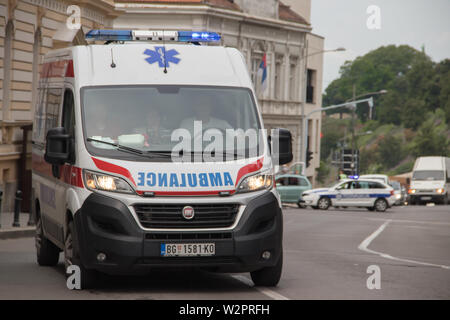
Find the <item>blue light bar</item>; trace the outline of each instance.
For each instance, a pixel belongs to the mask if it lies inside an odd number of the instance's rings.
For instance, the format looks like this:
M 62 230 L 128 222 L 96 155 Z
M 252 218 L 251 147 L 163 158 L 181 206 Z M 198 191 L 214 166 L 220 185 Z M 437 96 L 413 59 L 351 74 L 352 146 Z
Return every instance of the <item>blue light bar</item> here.
M 132 30 L 108 30 L 92 29 L 94 30 L 90 30 L 86 35 L 85 38 L 89 40 L 110 41 L 128 41 L 133 40 Z
M 166 31 L 162 30 L 158 31 L 150 30 L 107 30 L 95 29 L 88 32 L 85 37 L 87 40 L 112 41 L 155 41 L 178 42 L 213 42 L 220 41 L 221 37 L 218 33 L 202 31 Z
M 178 34 L 178 41 L 183 42 L 213 42 L 220 41 L 221 37 L 220 35 L 214 32 L 194 31 L 179 31 Z
M 359 179 L 359 175 L 352 175 L 348 177 L 350 178 L 348 179 L 354 179 L 355 180 Z

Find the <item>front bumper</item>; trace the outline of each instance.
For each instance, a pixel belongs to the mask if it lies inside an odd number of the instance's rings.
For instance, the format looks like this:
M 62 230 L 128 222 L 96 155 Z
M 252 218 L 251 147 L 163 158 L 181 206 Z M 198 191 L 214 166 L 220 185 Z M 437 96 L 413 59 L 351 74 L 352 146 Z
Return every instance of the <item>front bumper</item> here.
M 282 213 L 276 198 L 270 191 L 250 201 L 247 205 L 238 224 L 234 229 L 226 231 L 216 231 L 212 229 L 207 229 L 200 231 L 146 231 L 139 226 L 126 205 L 120 201 L 100 194 L 94 193 L 87 198 L 82 207 L 74 216 L 75 226 L 80 242 L 80 249 L 81 261 L 86 268 L 93 269 L 112 274 L 131 273 L 151 267 L 203 267 L 226 272 L 245 272 L 257 270 L 263 267 L 274 266 L 279 259 L 282 248 Z M 160 252 L 161 243 L 190 243 L 212 242 L 216 243 L 216 255 L 209 257 L 161 257 Z M 271 251 L 271 257 L 267 260 L 261 259 L 262 251 Z M 97 255 L 102 252 L 106 254 L 106 260 L 102 262 L 97 261 Z
M 442 202 L 445 200 L 446 196 L 446 194 L 411 194 L 407 197 L 409 197 L 409 202 L 428 202 L 426 201 L 433 202 Z

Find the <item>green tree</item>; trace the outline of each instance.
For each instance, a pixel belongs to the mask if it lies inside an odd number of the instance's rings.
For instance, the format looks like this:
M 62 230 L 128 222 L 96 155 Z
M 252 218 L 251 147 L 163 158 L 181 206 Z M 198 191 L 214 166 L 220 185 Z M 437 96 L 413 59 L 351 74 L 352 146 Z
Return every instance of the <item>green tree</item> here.
M 428 119 L 420 126 L 418 133 L 414 140 L 413 153 L 416 157 L 421 156 L 450 156 L 450 142 L 448 138 L 448 129 L 447 124 L 444 119 L 444 112 L 439 109 L 434 114 L 430 112 L 427 116 Z
M 400 162 L 403 158 L 404 154 L 402 146 L 402 139 L 398 137 L 393 136 L 392 134 L 388 134 L 381 140 L 378 146 L 377 155 L 378 162 L 386 169 L 392 168 Z
M 405 102 L 401 116 L 403 124 L 407 128 L 417 129 L 423 121 L 426 111 L 425 102 L 422 100 L 411 98 Z

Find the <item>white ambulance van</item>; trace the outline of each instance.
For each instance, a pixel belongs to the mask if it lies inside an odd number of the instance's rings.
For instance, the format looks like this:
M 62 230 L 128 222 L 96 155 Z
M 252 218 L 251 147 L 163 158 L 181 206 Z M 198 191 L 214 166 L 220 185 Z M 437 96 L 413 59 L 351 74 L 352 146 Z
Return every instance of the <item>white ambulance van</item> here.
M 420 157 L 416 159 L 413 169 L 412 178 L 409 191 L 408 189 L 409 199 L 410 204 L 416 204 L 430 202 L 434 202 L 444 204 L 448 204 L 450 201 L 450 158 L 438 156 L 430 156 L 426 157 Z
M 220 272 L 250 272 L 255 285 L 277 286 L 282 270 L 282 215 L 280 199 L 274 185 L 273 170 L 274 164 L 285 164 L 292 160 L 291 134 L 286 129 L 276 129 L 270 134 L 263 130 L 263 122 L 253 87 L 242 55 L 238 50 L 217 45 L 205 46 L 200 43 L 220 40 L 220 35 L 212 32 L 108 30 L 91 30 L 85 38 L 96 43 L 52 51 L 45 55 L 41 71 L 33 132 L 33 177 L 32 190 L 37 224 L 36 233 L 37 262 L 47 267 L 57 264 L 60 252 L 64 253 L 65 266 L 76 265 L 80 268 L 82 289 L 93 286 L 99 272 L 111 274 L 135 274 L 156 267 L 197 267 Z

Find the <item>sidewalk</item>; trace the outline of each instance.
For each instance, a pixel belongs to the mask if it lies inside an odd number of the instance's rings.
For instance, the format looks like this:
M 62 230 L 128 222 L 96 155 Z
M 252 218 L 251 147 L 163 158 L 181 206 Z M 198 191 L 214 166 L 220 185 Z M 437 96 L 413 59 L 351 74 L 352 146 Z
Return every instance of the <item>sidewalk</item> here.
M 28 226 L 29 217 L 29 213 L 21 213 L 19 219 L 20 227 L 12 227 L 14 219 L 14 212 L 2 212 L 0 215 L 0 221 L 1 225 L 0 230 L 0 240 L 4 239 L 26 237 L 30 237 L 34 236 L 35 232 L 35 226 Z

